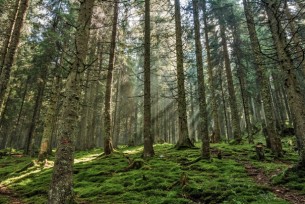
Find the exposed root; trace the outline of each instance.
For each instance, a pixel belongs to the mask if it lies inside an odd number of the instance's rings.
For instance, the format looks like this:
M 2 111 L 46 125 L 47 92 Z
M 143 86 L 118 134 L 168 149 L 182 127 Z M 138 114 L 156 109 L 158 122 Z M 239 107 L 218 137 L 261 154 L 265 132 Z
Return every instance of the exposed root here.
M 189 138 L 188 138 L 183 141 L 178 141 L 178 142 L 175 146 L 176 149 L 179 150 L 187 149 L 191 148 L 195 148 L 195 146 Z
M 116 171 L 116 173 L 119 172 L 126 172 L 131 170 L 140 169 L 144 166 L 144 160 L 142 159 L 134 159 L 134 160 L 129 157 L 128 155 L 124 155 L 124 156 L 128 161 L 129 165 L 125 168 L 121 170 Z
M 143 167 L 144 163 L 145 162 L 141 159 L 137 159 L 133 161 L 129 164 L 130 165 L 123 170 L 125 172 L 130 170 L 139 169 Z
M 181 175 L 179 180 L 175 182 L 169 187 L 168 188 L 167 190 L 170 190 L 176 186 L 180 185 L 182 187 L 186 186 L 188 182 L 188 177 L 186 173 L 184 171 Z

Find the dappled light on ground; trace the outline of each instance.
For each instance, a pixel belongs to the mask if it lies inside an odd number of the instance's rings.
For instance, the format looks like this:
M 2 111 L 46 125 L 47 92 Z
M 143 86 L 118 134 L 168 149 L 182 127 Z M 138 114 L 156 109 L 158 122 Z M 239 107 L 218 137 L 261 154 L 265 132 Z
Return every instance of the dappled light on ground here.
M 123 151 L 124 154 L 134 154 L 139 153 L 143 151 L 143 147 L 137 147 L 139 148 L 128 149 Z
M 200 149 L 196 148 L 177 151 L 172 144 L 155 144 L 156 157 L 146 160 L 141 159 L 143 147 L 122 147 L 111 155 L 103 156 L 101 150 L 97 149 L 87 152 L 76 152 L 74 170 L 74 188 L 77 203 L 153 203 L 221 203 L 246 203 L 285 204 L 289 203 L 289 196 L 281 197 L 272 190 L 281 188 L 271 186 L 285 184 L 289 195 L 289 188 L 297 192 L 291 195 L 305 194 L 305 187 L 297 183 L 303 179 L 303 173 L 298 174 L 288 170 L 297 160 L 297 153 L 292 151 L 289 146 L 285 146 L 286 154 L 282 160 L 275 160 L 270 151 L 266 149 L 266 159 L 262 161 L 257 161 L 254 146 L 246 144 L 240 145 L 231 145 L 223 143 L 211 145 L 212 160 L 207 161 L 203 160 L 193 163 L 200 155 Z M 5 168 L 1 170 L 2 185 L 6 185 L 20 196 L 24 202 L 38 204 L 46 202 L 52 170 L 52 162 L 48 160 L 48 168 L 42 168 L 37 164 L 22 171 L 19 170 L 33 160 L 26 158 L 12 158 L 6 161 L 6 165 L 13 166 L 15 161 L 19 162 L 18 168 L 14 168 L 14 173 L 6 173 Z M 249 173 L 249 165 L 263 173 L 271 180 L 266 184 L 258 182 Z M 300 201 L 303 197 L 297 197 Z M 196 147 L 201 145 L 197 142 Z M 222 157 L 218 156 L 221 151 Z

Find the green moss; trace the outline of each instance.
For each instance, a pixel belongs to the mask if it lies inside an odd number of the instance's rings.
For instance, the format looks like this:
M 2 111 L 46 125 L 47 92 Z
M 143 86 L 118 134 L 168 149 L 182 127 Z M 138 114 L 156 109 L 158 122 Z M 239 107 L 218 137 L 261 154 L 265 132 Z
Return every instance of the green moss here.
M 248 176 L 242 163 L 235 160 L 249 161 L 254 165 L 265 170 L 270 173 L 277 169 L 284 170 L 287 168 L 287 161 L 290 162 L 297 157 L 293 152 L 286 152 L 290 156 L 283 162 L 274 161 L 271 156 L 267 155 L 269 161 L 260 162 L 249 158 L 255 154 L 253 145 L 230 145 L 222 143 L 212 145 L 212 155 L 213 159 L 209 161 L 202 160 L 196 163 L 189 165 L 185 165 L 185 163 L 196 160 L 200 155 L 200 149 L 187 149 L 178 151 L 170 144 L 159 144 L 155 145 L 155 157 L 145 161 L 140 158 L 144 147 L 121 147 L 118 152 L 113 153 L 109 156 L 100 156 L 102 151 L 98 149 L 87 152 L 84 151 L 75 153 L 74 178 L 74 187 L 77 202 L 82 203 L 102 203 L 131 204 L 146 203 L 153 204 L 166 203 L 170 204 L 187 203 L 284 203 L 286 202 L 275 197 L 268 188 L 262 187 L 254 183 L 251 177 Z M 34 171 L 30 169 L 31 174 L 14 181 L 9 187 L 13 188 L 27 203 L 44 203 L 47 198 L 47 194 L 51 176 L 51 169 Z M 0 167 L 0 177 L 2 172 L 3 177 L 9 178 L 17 176 L 11 174 L 12 168 L 19 169 L 29 162 L 31 158 L 11 158 L 11 160 L 0 160 L 0 165 L 7 166 L 5 171 Z M 288 182 L 288 179 L 297 180 L 291 173 L 273 178 L 274 182 L 284 183 L 295 189 L 299 188 L 296 182 Z M 132 169 L 128 171 L 123 171 L 129 164 L 126 154 L 132 161 L 142 161 L 145 165 L 140 169 Z M 180 180 L 183 171 L 187 178 L 186 185 L 181 187 Z M 223 159 L 217 159 L 216 154 L 220 149 L 223 155 Z M 14 166 L 16 161 L 21 164 L 17 167 Z M 201 146 L 197 142 L 196 146 Z
M 289 168 L 284 171 L 276 176 L 275 175 L 272 179 L 273 184 L 281 184 L 291 189 L 298 190 L 302 193 L 305 194 L 305 184 L 304 186 L 305 180 L 305 170 L 299 169 L 295 168 Z
M 0 195 L 0 203 L 9 203 L 10 201 L 10 199 L 8 197 Z
M 13 173 L 21 169 L 29 163 L 31 162 L 31 158 L 27 157 L 18 157 L 10 156 L 6 156 L 1 159 L 0 160 L 0 181 L 2 181 L 11 176 L 12 176 Z

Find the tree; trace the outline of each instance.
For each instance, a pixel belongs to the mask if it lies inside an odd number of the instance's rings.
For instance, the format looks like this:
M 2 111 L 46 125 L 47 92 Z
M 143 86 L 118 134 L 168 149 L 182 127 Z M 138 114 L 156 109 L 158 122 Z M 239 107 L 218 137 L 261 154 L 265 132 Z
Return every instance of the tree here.
M 77 23 L 77 29 L 75 35 L 75 53 L 73 61 L 70 66 L 70 71 L 66 80 L 64 98 L 62 110 L 62 116 L 57 139 L 57 149 L 54 166 L 51 183 L 49 194 L 48 203 L 53 204 L 72 203 L 74 199 L 73 190 L 72 186 L 73 182 L 72 175 L 73 177 L 74 143 L 74 139 L 76 134 L 76 130 L 78 115 L 80 92 L 80 83 L 81 77 L 80 73 L 84 68 L 86 55 L 88 48 L 89 31 L 92 14 L 93 12 L 94 0 L 88 0 L 84 1 L 81 1 L 79 11 Z
M 202 48 L 202 46 L 200 40 L 200 32 L 199 15 L 198 0 L 194 0 L 192 1 L 193 5 L 193 13 L 194 23 L 196 51 L 197 71 L 198 90 L 199 110 L 199 120 L 198 124 L 200 129 L 199 134 L 201 135 L 202 139 L 202 152 L 201 154 L 202 158 L 206 159 L 210 159 L 210 144 L 208 130 L 207 109 L 205 91 L 204 77 L 203 72 Z
M 150 157 L 154 156 L 153 142 L 153 138 L 151 134 L 151 95 L 150 64 L 150 39 L 151 33 L 150 35 L 151 30 L 150 25 L 150 0 L 145 0 L 145 29 L 144 34 L 145 32 L 144 41 L 144 118 L 144 123 L 143 121 L 144 127 L 143 126 L 144 132 L 144 149 L 143 156 L 146 157 Z
M 233 42 L 232 44 L 233 52 L 232 54 L 235 58 L 237 72 L 237 76 L 239 80 L 242 101 L 245 119 L 246 126 L 246 130 L 248 134 L 248 139 L 249 143 L 254 143 L 253 139 L 253 135 L 252 135 L 250 126 L 251 126 L 250 120 L 249 105 L 248 98 L 247 85 L 245 69 L 246 68 L 243 63 L 243 53 L 242 46 L 240 45 L 244 44 L 241 38 L 241 31 L 239 26 L 238 25 L 239 23 L 236 12 L 235 13 L 232 7 L 231 8 L 231 18 L 229 24 L 231 28 L 233 37 Z
M 4 46 L 4 50 L 2 58 L 2 61 L 0 65 L 1 74 L 0 77 L 0 108 L 1 106 L 5 107 L 4 101 L 4 97 L 6 92 L 9 80 L 10 79 L 11 69 L 13 65 L 15 54 L 19 43 L 21 32 L 24 22 L 26 14 L 28 8 L 29 0 L 21 0 L 18 2 L 17 0 L 15 6 L 18 6 L 17 12 L 14 8 L 12 17 L 16 15 L 16 20 L 14 21 L 12 20 L 8 30 L 12 30 L 8 36 L 9 40 L 8 41 Z
M 108 69 L 106 86 L 105 97 L 104 119 L 105 132 L 104 143 L 104 151 L 105 155 L 110 155 L 113 151 L 112 141 L 111 128 L 111 98 L 112 90 L 111 92 L 112 86 L 113 71 L 114 65 L 115 56 L 116 38 L 117 32 L 118 12 L 119 8 L 118 1 L 114 0 L 113 20 L 112 25 L 111 43 L 110 47 L 110 51 Z
M 281 17 L 279 8 L 281 7 L 281 2 L 276 2 L 272 0 L 267 0 L 269 1 L 265 1 L 265 7 L 269 21 L 268 21 L 270 29 L 276 50 L 279 66 L 281 67 L 285 80 L 285 87 L 287 91 L 288 96 L 288 100 L 294 116 L 294 120 L 296 129 L 296 134 L 298 139 L 300 151 L 300 161 L 299 163 L 300 167 L 305 168 L 305 110 L 304 93 L 300 92 L 300 85 L 297 80 L 296 72 L 294 68 L 293 60 L 291 54 L 288 49 L 286 49 L 287 46 L 286 41 L 281 23 Z
M 277 134 L 274 115 L 272 105 L 272 100 L 270 92 L 268 78 L 268 74 L 266 69 L 263 65 L 263 57 L 260 49 L 260 45 L 255 28 L 254 19 L 251 10 L 251 8 L 247 0 L 243 0 L 245 14 L 247 21 L 247 25 L 250 37 L 251 45 L 255 58 L 255 64 L 257 67 L 257 73 L 258 81 L 260 81 L 261 92 L 263 104 L 264 111 L 266 119 L 267 141 L 267 145 L 270 141 L 271 148 L 274 154 L 278 157 L 282 156 L 282 148 L 280 139 Z
M 224 62 L 226 74 L 228 88 L 229 96 L 229 101 L 231 113 L 232 121 L 233 132 L 233 136 L 236 142 L 236 143 L 240 143 L 242 139 L 241 135 L 240 124 L 240 120 L 238 112 L 237 104 L 236 99 L 235 90 L 233 82 L 233 78 L 232 73 L 230 61 L 228 48 L 226 36 L 224 23 L 223 21 L 223 17 L 220 17 L 220 30 L 221 42 L 223 50 Z
M 177 69 L 176 67 L 177 75 L 178 99 L 177 98 L 178 103 L 178 107 L 179 127 L 179 138 L 177 143 L 176 146 L 177 149 L 188 147 L 194 147 L 194 145 L 191 141 L 189 137 L 187 119 L 186 106 L 186 102 L 185 89 L 184 82 L 185 78 L 183 66 L 183 49 L 182 38 L 181 19 L 180 4 L 180 0 L 175 0 L 175 20 L 176 42 L 176 57 Z
M 217 105 L 216 97 L 215 90 L 216 92 L 213 74 L 213 68 L 212 63 L 209 37 L 209 33 L 207 19 L 207 14 L 206 3 L 208 3 L 204 0 L 202 3 L 203 17 L 204 28 L 205 46 L 206 51 L 207 55 L 207 61 L 208 71 L 209 81 L 211 92 L 212 113 L 213 117 L 214 125 L 214 135 L 213 142 L 220 142 L 221 138 L 220 137 L 220 129 L 218 116 Z

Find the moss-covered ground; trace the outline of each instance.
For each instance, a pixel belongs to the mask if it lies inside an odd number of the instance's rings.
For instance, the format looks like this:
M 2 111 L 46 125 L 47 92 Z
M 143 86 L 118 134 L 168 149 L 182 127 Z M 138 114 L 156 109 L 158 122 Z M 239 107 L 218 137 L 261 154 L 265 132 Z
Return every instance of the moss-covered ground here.
M 200 161 L 192 164 L 188 163 L 195 160 L 200 156 L 200 148 L 181 150 L 175 150 L 171 144 L 158 144 L 154 146 L 156 154 L 154 158 L 145 161 L 141 169 L 126 169 L 129 164 L 127 156 L 132 160 L 141 160 L 142 147 L 122 147 L 116 152 L 108 157 L 100 156 L 102 151 L 98 149 L 86 152 L 77 152 L 75 156 L 74 177 L 74 189 L 77 203 L 112 203 L 116 204 L 161 203 L 175 204 L 184 203 L 232 203 L 283 204 L 288 202 L 277 197 L 268 187 L 258 184 L 247 174 L 243 162 L 247 162 L 256 167 L 264 170 L 274 185 L 284 185 L 305 194 L 305 171 L 295 171 L 291 166 L 297 162 L 297 153 L 283 141 L 286 153 L 283 159 L 274 159 L 270 151 L 266 151 L 266 161 L 256 161 L 254 145 L 245 144 L 241 145 L 217 144 L 212 145 L 213 160 L 209 161 Z M 0 159 L 0 177 L 1 183 L 17 193 L 25 203 L 41 204 L 46 202 L 52 169 L 51 159 L 44 168 L 35 163 L 22 171 L 23 167 L 31 163 L 33 159 L 26 157 L 7 156 Z M 9 203 L 8 198 L 0 195 L 0 203 Z M 221 149 L 221 159 L 216 156 Z M 180 178 L 185 180 L 180 182 Z

